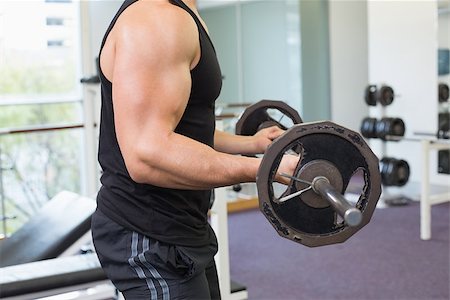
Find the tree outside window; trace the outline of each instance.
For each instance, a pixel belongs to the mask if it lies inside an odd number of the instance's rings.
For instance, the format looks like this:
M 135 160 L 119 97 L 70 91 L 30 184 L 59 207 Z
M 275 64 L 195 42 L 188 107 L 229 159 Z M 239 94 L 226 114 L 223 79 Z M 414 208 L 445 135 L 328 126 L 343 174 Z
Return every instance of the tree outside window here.
M 81 192 L 82 129 L 75 129 L 22 133 L 22 130 L 51 126 L 55 127 L 82 123 L 82 97 L 81 86 L 79 82 L 81 65 L 79 1 L 60 1 L 38 0 L 27 1 L 3 0 L 0 5 L 0 180 L 1 220 L 5 222 L 0 228 L 0 234 L 11 234 L 25 222 L 49 199 L 62 190 Z

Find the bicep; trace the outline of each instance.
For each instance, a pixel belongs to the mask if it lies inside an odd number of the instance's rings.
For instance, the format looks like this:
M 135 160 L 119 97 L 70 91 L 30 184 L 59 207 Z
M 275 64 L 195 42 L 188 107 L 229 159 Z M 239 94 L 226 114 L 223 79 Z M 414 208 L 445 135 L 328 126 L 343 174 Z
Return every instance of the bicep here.
M 164 51 L 161 44 L 146 48 L 141 46 L 143 37 L 135 36 L 122 39 L 116 46 L 116 54 L 114 62 L 113 89 L 113 96 L 114 116 L 117 138 L 122 152 L 126 161 L 133 157 L 135 150 L 144 147 L 157 147 L 164 144 L 156 142 L 171 134 L 178 123 L 184 111 L 190 94 L 191 80 L 189 66 L 189 60 L 179 56 L 176 52 Z M 154 149 L 158 152 L 162 149 Z
M 127 121 L 124 125 L 137 123 L 141 126 L 152 121 L 166 121 L 173 128 L 179 120 L 185 108 L 189 95 L 191 82 L 188 69 L 180 65 L 167 65 L 166 67 L 156 66 L 152 63 L 140 58 L 140 56 L 128 57 L 130 55 L 125 55 L 117 57 L 113 85 L 113 95 L 115 119 L 120 122 L 124 119 Z

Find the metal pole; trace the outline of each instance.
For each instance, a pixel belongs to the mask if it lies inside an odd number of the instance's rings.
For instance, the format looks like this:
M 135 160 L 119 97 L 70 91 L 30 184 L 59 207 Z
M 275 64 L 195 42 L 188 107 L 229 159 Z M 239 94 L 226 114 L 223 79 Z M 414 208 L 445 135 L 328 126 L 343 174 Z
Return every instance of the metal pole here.
M 362 219 L 362 214 L 360 210 L 354 207 L 332 186 L 327 178 L 322 176 L 317 176 L 319 177 L 315 177 L 312 183 L 312 187 L 315 192 L 322 196 L 322 198 L 327 200 L 335 210 L 345 221 L 348 226 L 354 227 L 359 225 Z

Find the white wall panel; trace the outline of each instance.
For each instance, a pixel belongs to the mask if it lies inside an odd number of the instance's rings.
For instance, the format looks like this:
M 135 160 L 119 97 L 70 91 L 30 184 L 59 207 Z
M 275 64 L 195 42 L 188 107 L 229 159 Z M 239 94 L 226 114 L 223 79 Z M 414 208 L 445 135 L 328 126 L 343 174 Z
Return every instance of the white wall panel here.
M 368 33 L 369 67 L 369 82 L 375 84 L 386 83 L 395 89 L 396 97 L 393 104 L 383 110 L 379 107 L 370 109 L 370 115 L 379 118 L 384 114 L 390 117 L 401 117 L 406 125 L 406 137 L 413 137 L 414 132 L 428 132 L 435 133 L 437 129 L 438 104 L 437 100 L 437 58 L 438 40 L 437 27 L 438 14 L 436 1 L 397 1 L 368 1 Z M 416 142 L 401 141 L 397 143 L 389 141 L 384 153 L 381 141 L 372 140 L 371 144 L 379 157 L 385 155 L 407 160 L 411 168 L 410 182 L 420 182 L 421 168 L 421 157 L 420 144 Z M 431 167 L 431 182 L 437 184 L 448 184 L 448 178 L 438 178 L 436 168 L 436 159 L 433 155 Z
M 367 5 L 366 1 L 329 1 L 329 8 L 330 59 L 330 75 L 331 117 L 332 121 L 357 131 L 360 131 L 361 120 L 369 114 L 369 109 L 364 100 L 364 90 L 368 83 L 368 67 L 367 14 Z

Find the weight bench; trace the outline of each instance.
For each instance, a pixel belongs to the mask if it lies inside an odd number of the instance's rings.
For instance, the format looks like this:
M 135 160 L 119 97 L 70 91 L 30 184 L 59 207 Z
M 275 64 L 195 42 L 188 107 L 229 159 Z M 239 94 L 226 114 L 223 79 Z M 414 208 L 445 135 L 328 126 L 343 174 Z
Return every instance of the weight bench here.
M 30 299 L 34 299 L 78 291 L 79 294 L 77 299 L 104 299 L 116 297 L 116 291 L 114 287 L 107 278 L 102 269 L 95 253 L 90 253 L 45 260 L 0 268 L 0 298 L 7 300 L 19 299 L 23 300 Z M 95 294 L 89 291 L 89 288 L 96 288 Z
M 116 291 L 104 273 L 95 253 L 75 255 L 81 253 L 82 246 L 89 243 L 91 239 L 90 228 L 92 215 L 96 208 L 95 200 L 67 191 L 62 191 L 50 200 L 24 225 L 10 237 L 0 241 L 0 299 L 32 299 L 75 291 L 79 294 L 78 299 L 98 299 L 115 298 Z M 95 287 L 95 296 L 89 294 L 93 289 L 87 290 Z
M 67 191 L 62 191 L 50 200 L 24 225 L 10 237 L 0 241 L 0 267 L 10 266 L 59 257 L 60 256 L 71 255 L 79 252 L 83 242 L 86 243 L 90 237 L 90 229 L 91 217 L 96 208 L 96 202 L 92 199 Z

